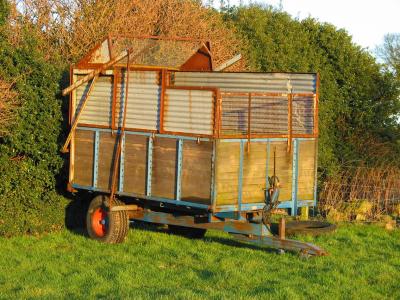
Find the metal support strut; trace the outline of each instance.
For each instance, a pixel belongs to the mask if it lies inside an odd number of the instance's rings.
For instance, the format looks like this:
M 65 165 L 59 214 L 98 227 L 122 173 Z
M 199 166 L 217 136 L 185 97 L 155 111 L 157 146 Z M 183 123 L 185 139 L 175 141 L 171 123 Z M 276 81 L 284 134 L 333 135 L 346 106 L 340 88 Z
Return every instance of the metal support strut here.
M 168 213 L 151 211 L 149 210 L 137 210 L 131 212 L 131 219 L 154 223 L 174 225 L 195 228 L 221 230 L 229 233 L 241 241 L 257 244 L 258 246 L 269 247 L 291 251 L 298 251 L 304 254 L 319 256 L 324 256 L 329 254 L 326 251 L 310 243 L 287 239 L 283 237 L 283 231 L 281 234 L 282 238 L 277 237 L 272 235 L 265 225 L 261 223 L 254 223 L 227 219 L 220 222 L 208 222 L 204 223 L 200 222 L 193 216 L 176 215 Z
M 116 186 L 117 176 L 119 166 L 119 162 L 121 158 L 121 154 L 123 145 L 125 130 L 126 120 L 127 106 L 128 102 L 129 84 L 129 71 L 130 57 L 129 52 L 128 50 L 127 59 L 126 73 L 127 72 L 126 78 L 125 99 L 123 107 L 123 118 L 121 127 L 119 132 L 117 150 L 115 154 L 113 167 L 112 180 L 110 196 L 109 201 L 109 207 L 111 210 L 112 202 L 112 201 L 115 195 L 116 190 Z

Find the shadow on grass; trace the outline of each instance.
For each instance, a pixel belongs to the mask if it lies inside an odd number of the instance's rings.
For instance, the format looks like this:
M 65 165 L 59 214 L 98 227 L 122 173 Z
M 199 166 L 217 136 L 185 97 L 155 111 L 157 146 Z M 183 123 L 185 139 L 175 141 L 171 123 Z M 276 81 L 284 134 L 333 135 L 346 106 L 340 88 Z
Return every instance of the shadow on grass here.
M 87 236 L 86 229 L 85 230 L 86 216 L 89 205 L 90 199 L 94 196 L 89 193 L 85 192 L 78 192 L 71 200 L 68 204 L 65 209 L 65 226 L 71 233 L 83 236 Z
M 251 244 L 241 241 L 235 240 L 234 236 L 230 237 L 223 237 L 207 236 L 202 239 L 206 242 L 214 242 L 225 245 L 237 248 L 242 248 L 254 250 L 261 251 L 269 253 L 277 253 L 278 251 L 277 249 L 255 245 L 256 244 Z M 143 222 L 139 221 L 135 221 L 130 223 L 130 229 L 137 229 L 154 232 L 163 233 L 167 234 L 176 235 L 170 232 L 169 233 L 167 226 L 158 224 Z M 178 236 L 183 237 L 189 239 L 194 239 L 189 237 L 180 235 Z

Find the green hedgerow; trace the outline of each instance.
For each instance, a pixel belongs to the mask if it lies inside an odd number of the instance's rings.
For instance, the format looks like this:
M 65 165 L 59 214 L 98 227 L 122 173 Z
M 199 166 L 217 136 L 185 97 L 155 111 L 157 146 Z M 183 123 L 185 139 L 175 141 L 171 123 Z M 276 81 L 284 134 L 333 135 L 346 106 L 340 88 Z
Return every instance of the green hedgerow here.
M 34 35 L 30 33 L 28 28 L 23 30 L 23 35 L 18 45 L 10 45 L 6 20 L 7 16 L 7 2 L 2 0 L 0 6 L 0 78 L 13 83 L 13 89 L 17 92 L 19 99 L 19 106 L 16 110 L 13 123 L 8 130 L 8 134 L 0 138 L 0 235 L 10 236 L 14 234 L 33 233 L 48 231 L 61 227 L 64 221 L 64 213 L 65 201 L 56 191 L 56 177 L 62 168 L 62 160 L 58 152 L 62 118 L 61 109 L 61 100 L 57 96 L 62 69 L 46 61 L 40 51 Z

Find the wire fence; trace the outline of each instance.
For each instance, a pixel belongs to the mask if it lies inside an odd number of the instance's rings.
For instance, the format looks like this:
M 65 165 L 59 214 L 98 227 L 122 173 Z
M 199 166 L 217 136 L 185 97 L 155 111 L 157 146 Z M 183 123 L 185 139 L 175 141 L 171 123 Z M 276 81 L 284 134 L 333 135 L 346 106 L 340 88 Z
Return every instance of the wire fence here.
M 349 219 L 356 218 L 361 216 L 366 219 L 378 219 L 383 215 L 387 215 L 398 214 L 400 209 L 400 169 L 392 166 L 370 167 L 361 166 L 359 167 L 343 167 L 335 176 L 327 177 L 321 188 L 319 196 L 319 207 L 321 212 L 327 215 L 333 211 L 343 214 L 343 217 Z

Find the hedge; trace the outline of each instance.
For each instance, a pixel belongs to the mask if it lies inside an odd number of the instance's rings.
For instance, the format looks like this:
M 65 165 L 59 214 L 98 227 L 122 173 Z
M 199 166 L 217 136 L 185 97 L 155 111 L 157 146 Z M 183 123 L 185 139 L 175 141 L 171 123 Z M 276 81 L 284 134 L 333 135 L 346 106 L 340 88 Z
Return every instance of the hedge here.
M 27 233 L 34 234 L 54 230 L 63 227 L 66 201 L 56 190 L 56 179 L 62 169 L 63 161 L 59 154 L 59 144 L 62 127 L 61 99 L 57 97 L 62 73 L 62 69 L 46 61 L 38 46 L 38 42 L 29 31 L 29 27 L 22 30 L 22 35 L 17 44 L 10 42 L 11 31 L 7 25 L 8 1 L 0 0 L 0 78 L 11 83 L 19 98 L 19 106 L 15 112 L 14 121 L 8 130 L 8 134 L 0 138 L 0 235 L 8 236 Z

